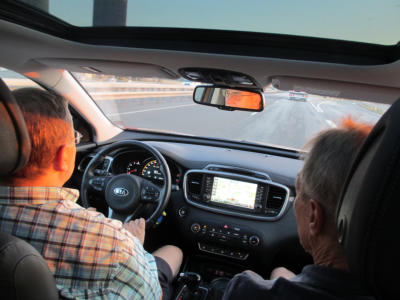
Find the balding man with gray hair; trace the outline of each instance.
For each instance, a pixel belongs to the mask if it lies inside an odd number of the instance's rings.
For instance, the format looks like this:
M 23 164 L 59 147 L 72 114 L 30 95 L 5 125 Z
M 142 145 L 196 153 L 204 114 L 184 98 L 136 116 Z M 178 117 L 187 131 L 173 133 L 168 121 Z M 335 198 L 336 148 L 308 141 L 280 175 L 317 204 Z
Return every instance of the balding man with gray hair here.
M 371 129 L 370 125 L 358 124 L 347 118 L 339 128 L 326 130 L 320 133 L 305 145 L 305 161 L 302 169 L 297 176 L 296 185 L 297 195 L 294 206 L 296 217 L 300 242 L 304 249 L 312 256 L 314 264 L 305 266 L 300 274 L 296 275 L 287 269 L 282 267 L 274 269 L 269 280 L 265 280 L 254 272 L 246 271 L 235 276 L 228 285 L 223 298 L 224 300 L 245 299 L 309 299 L 371 299 L 360 287 L 352 277 L 349 271 L 344 251 L 338 241 L 338 236 L 335 222 L 336 208 L 345 179 L 351 165 L 356 155 Z

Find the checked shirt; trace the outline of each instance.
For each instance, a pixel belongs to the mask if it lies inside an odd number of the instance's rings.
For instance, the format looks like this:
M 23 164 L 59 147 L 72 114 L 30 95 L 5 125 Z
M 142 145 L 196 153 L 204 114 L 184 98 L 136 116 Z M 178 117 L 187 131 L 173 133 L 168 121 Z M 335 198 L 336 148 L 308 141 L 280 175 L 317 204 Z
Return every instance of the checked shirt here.
M 0 189 L 0 230 L 20 238 L 28 242 L 42 254 L 56 280 L 57 287 L 63 297 L 75 299 L 159 299 L 161 294 L 156 264 L 153 256 L 144 250 L 138 239 L 122 228 L 121 222 L 104 217 L 101 213 L 89 211 L 75 203 L 79 195 L 79 191 L 65 188 L 47 187 L 2 187 Z

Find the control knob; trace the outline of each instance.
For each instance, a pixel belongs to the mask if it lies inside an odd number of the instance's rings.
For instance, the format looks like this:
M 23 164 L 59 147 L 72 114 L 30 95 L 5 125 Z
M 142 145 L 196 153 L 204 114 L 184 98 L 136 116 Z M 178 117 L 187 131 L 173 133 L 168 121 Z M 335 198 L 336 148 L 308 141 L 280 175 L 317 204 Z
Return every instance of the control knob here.
M 258 246 L 260 242 L 260 238 L 258 236 L 254 235 L 252 236 L 250 236 L 249 239 L 249 244 L 253 246 Z
M 197 233 L 200 232 L 201 228 L 200 224 L 196 223 L 193 223 L 191 226 L 191 230 L 193 233 Z
M 203 193 L 203 200 L 208 202 L 209 201 L 211 200 L 211 195 L 209 193 L 205 193 L 204 195 Z

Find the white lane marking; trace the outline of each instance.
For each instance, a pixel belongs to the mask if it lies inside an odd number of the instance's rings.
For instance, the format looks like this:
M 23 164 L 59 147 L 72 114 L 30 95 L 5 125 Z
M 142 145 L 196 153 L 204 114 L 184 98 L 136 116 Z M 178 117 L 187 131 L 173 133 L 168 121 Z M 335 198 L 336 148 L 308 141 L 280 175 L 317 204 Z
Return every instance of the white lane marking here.
M 251 116 L 253 116 L 257 114 L 259 112 L 255 112 L 251 113 Z
M 171 109 L 183 107 L 193 106 L 197 104 L 187 104 L 189 105 L 184 105 L 174 106 L 158 108 L 142 110 L 126 112 L 110 114 L 106 115 L 109 117 L 123 115 L 139 113 L 143 112 L 154 111 L 160 110 Z
M 328 125 L 333 128 L 337 128 L 337 125 L 333 122 L 330 120 L 325 120 Z
M 322 112 L 324 111 L 318 106 L 320 105 L 315 106 L 310 100 L 309 104 L 310 103 L 316 111 L 321 113 Z
M 320 106 L 321 104 L 325 104 L 321 102 L 321 103 L 318 104 L 317 107 L 319 110 L 319 112 L 324 112 Z

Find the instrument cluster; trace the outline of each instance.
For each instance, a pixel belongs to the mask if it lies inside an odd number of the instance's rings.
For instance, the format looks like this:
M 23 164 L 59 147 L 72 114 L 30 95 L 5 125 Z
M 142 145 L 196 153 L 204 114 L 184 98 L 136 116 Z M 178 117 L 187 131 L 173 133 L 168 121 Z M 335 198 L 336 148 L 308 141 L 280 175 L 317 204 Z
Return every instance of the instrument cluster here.
M 151 180 L 153 183 L 161 185 L 163 184 L 165 176 L 161 170 L 158 161 L 152 156 L 147 153 L 139 151 L 127 151 L 122 153 L 115 155 L 111 168 L 112 173 L 117 174 L 127 173 L 145 178 Z M 182 177 L 182 171 L 181 167 L 174 162 L 166 158 L 166 160 L 170 169 L 172 182 L 170 182 L 174 185 L 180 185 Z

